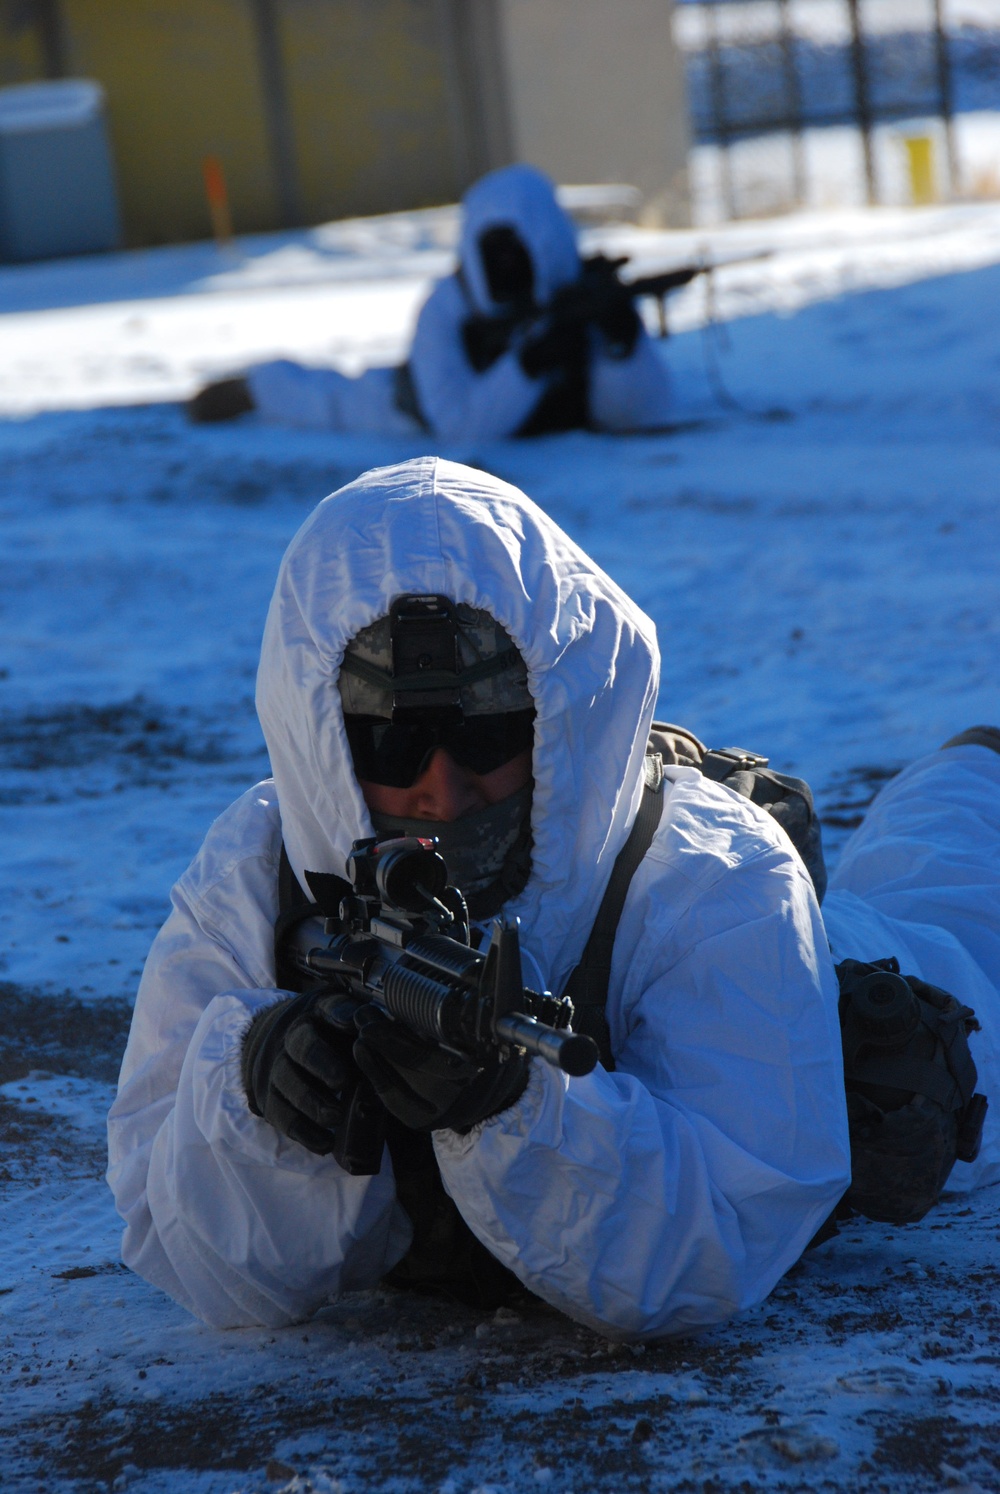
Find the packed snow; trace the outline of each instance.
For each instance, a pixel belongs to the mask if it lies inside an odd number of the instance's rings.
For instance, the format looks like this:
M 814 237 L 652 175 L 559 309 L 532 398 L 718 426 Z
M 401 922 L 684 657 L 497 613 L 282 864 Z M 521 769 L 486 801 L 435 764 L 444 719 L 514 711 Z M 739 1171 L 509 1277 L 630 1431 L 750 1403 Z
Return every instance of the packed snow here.
M 489 1316 L 388 1290 L 351 1296 L 295 1330 L 209 1331 L 116 1263 L 120 1226 L 103 1180 L 103 1129 L 139 967 L 177 877 L 215 814 L 267 768 L 251 696 L 263 616 L 283 547 L 317 499 L 367 467 L 425 451 L 431 442 L 280 431 L 254 421 L 194 429 L 176 404 L 203 379 L 278 353 L 353 370 L 401 355 L 426 286 L 451 266 L 456 214 L 444 209 L 238 243 L 227 257 L 208 245 L 0 270 L 0 512 L 5 556 L 0 653 L 0 1115 L 4 1138 L 0 1243 L 0 1482 L 4 1490 L 344 1494 L 367 1489 L 462 1494 L 523 1490 L 991 1490 L 1000 1484 L 998 1190 L 947 1199 L 923 1224 L 898 1230 L 859 1222 L 804 1258 L 763 1306 L 720 1330 L 639 1350 L 606 1342 L 533 1302 Z M 657 620 L 664 660 L 660 713 L 716 745 L 748 745 L 815 786 L 831 861 L 878 786 L 914 756 L 974 722 L 997 721 L 1000 207 L 981 205 L 818 214 L 671 235 L 619 224 L 586 230 L 588 246 L 632 255 L 634 274 L 691 260 L 737 260 L 673 299 L 666 356 L 678 390 L 675 427 L 657 436 L 570 435 L 442 451 L 511 479 L 544 506 Z

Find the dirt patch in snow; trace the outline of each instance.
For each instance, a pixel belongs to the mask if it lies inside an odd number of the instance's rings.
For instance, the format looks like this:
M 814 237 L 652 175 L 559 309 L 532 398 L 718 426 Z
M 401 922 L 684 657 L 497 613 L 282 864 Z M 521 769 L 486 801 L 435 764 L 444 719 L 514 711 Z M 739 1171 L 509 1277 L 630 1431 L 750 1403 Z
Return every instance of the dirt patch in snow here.
M 103 706 L 76 704 L 41 710 L 0 714 L 0 805 L 54 803 L 128 788 L 148 788 L 168 785 L 179 765 L 213 765 L 240 761 L 247 757 L 245 745 L 221 724 L 219 716 L 182 708 L 165 709 L 139 695 L 130 700 Z
M 123 999 L 108 999 L 86 1002 L 68 992 L 56 998 L 0 981 L 0 1085 L 38 1070 L 113 1083 L 117 1078 L 131 1020 L 131 1003 Z

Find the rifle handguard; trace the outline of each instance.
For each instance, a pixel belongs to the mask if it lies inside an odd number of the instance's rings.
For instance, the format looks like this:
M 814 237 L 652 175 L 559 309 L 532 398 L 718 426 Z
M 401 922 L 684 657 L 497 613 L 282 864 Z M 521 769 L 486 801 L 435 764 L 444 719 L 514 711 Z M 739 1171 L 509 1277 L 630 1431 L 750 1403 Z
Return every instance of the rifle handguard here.
M 496 924 L 488 950 L 479 951 L 444 932 L 451 917 L 442 898 L 433 898 L 422 912 L 396 907 L 379 896 L 378 857 L 440 858 L 431 841 L 404 838 L 379 843 L 374 840 L 357 842 L 348 863 L 355 894 L 343 901 L 339 919 L 302 921 L 291 931 L 286 952 L 291 962 L 303 973 L 375 1004 L 410 1030 L 455 1053 L 484 1060 L 505 1048 L 522 1049 L 576 1078 L 591 1072 L 599 1060 L 598 1047 L 589 1037 L 571 1031 L 572 1003 L 526 989 L 522 982 L 517 924 Z M 422 886 L 421 877 L 413 876 L 407 885 Z

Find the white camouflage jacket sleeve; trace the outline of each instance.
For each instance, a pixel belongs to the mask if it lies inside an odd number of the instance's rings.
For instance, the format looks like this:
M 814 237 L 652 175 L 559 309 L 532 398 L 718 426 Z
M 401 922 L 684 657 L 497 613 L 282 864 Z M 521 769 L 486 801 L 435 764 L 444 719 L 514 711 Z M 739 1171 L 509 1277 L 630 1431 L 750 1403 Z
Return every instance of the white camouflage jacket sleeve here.
M 537 1062 L 523 1102 L 466 1137 L 437 1132 L 436 1148 L 446 1185 L 475 1233 L 531 1290 L 570 1315 L 606 1332 L 651 1336 L 704 1326 L 763 1299 L 802 1251 L 849 1184 L 849 1155 L 837 1015 L 837 983 L 810 881 L 784 837 L 760 810 L 681 768 L 656 839 L 634 880 L 617 939 L 608 1009 L 617 1070 L 570 1081 Z
M 121 1257 L 127 1265 L 213 1326 L 281 1325 L 310 1316 L 325 1300 L 346 1289 L 372 1285 L 404 1254 L 410 1235 L 408 1221 L 396 1205 L 391 1171 L 372 1179 L 348 1177 L 336 1163 L 284 1138 L 249 1110 L 240 1075 L 241 1040 L 255 1012 L 285 995 L 274 988 L 272 944 L 280 831 L 272 786 L 264 784 L 246 794 L 215 823 L 197 858 L 172 891 L 172 912 L 151 948 L 141 985 L 115 1103 L 109 1115 L 109 1180 L 126 1226 Z

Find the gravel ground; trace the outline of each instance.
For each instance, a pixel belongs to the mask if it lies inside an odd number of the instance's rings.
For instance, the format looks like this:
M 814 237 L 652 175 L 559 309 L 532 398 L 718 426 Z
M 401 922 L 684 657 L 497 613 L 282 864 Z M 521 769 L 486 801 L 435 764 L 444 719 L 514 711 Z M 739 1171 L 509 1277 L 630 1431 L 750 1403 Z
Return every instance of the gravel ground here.
M 8 1243 L 0 1252 L 0 1368 L 6 1388 L 0 1415 L 0 1466 L 4 1491 L 197 1491 L 201 1494 L 370 1490 L 665 1490 L 706 1494 L 767 1489 L 859 1491 L 990 1490 L 1000 1486 L 1000 1330 L 997 1190 L 947 1198 L 923 1224 L 899 1230 L 858 1222 L 804 1258 L 760 1308 L 706 1335 L 645 1346 L 614 1344 L 568 1322 L 531 1297 L 489 1316 L 440 1300 L 389 1290 L 355 1294 L 296 1329 L 216 1333 L 196 1323 L 115 1262 L 116 1224 L 104 1190 L 101 1115 L 124 1026 L 120 1004 L 69 1005 L 60 1047 L 43 1031 L 34 1047 L 27 1022 L 15 1068 L 30 1064 L 31 1079 L 8 1081 L 0 1091 L 0 1195 Z M 21 1026 L 31 995 L 6 988 L 0 994 L 4 1016 Z
M 857 1223 L 806 1257 L 760 1308 L 709 1334 L 640 1348 L 609 1344 L 530 1299 L 494 1317 L 385 1289 L 346 1299 L 294 1330 L 213 1333 L 117 1263 L 120 1227 L 104 1182 L 103 1122 L 121 1055 L 137 973 L 174 881 L 217 812 L 267 768 L 251 698 L 263 614 L 282 549 L 317 498 L 366 467 L 416 453 L 404 444 L 240 427 L 194 432 L 173 406 L 59 413 L 0 423 L 0 522 L 6 562 L 0 600 L 0 1486 L 6 1494 L 191 1493 L 512 1494 L 514 1490 L 913 1491 L 1000 1489 L 1000 1189 L 948 1197 L 922 1224 L 899 1230 Z M 875 250 L 853 296 L 842 252 L 836 285 L 816 291 L 816 264 L 767 260 L 759 272 L 785 299 L 732 322 L 715 353 L 732 398 L 721 398 L 696 330 L 676 336 L 668 353 L 689 412 L 672 433 L 633 441 L 587 435 L 448 452 L 520 483 L 656 617 L 665 659 L 660 711 L 717 744 L 739 740 L 814 783 L 832 857 L 876 791 L 905 761 L 974 721 L 998 718 L 996 323 L 1000 270 L 934 271 L 943 228 L 959 243 L 964 219 L 941 214 L 893 241 L 892 254 L 923 256 L 912 283 L 879 290 Z M 49 320 L 32 388 L 62 372 L 58 321 Z

